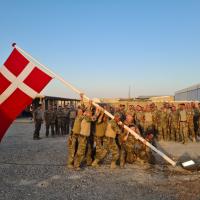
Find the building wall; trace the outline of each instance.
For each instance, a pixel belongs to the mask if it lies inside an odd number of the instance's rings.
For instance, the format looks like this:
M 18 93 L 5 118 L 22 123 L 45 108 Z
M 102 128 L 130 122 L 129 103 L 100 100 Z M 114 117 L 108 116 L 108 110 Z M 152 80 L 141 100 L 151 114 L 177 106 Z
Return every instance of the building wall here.
M 196 85 L 191 87 L 190 87 L 176 92 L 175 95 L 175 101 L 200 101 L 200 85 Z

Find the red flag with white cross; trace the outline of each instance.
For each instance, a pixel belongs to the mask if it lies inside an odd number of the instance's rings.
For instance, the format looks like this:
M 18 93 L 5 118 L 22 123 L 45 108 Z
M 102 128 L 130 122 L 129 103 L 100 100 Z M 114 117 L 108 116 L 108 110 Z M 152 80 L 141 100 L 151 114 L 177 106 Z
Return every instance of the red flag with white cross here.
M 27 106 L 31 104 L 33 100 L 53 78 L 52 74 L 51 74 L 41 67 L 34 64 L 29 60 L 16 48 L 14 49 L 4 64 L 0 69 L 0 141 L 13 121 Z

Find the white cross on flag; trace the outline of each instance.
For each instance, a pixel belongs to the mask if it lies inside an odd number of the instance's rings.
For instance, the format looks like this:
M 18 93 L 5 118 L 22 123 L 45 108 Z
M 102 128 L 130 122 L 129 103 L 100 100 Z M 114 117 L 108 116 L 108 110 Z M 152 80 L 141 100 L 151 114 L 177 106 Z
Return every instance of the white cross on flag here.
M 0 70 L 0 142 L 3 137 L 5 133 L 13 121 L 27 106 L 31 104 L 33 99 L 37 96 L 37 94 L 41 92 L 46 85 L 51 81 L 53 77 L 51 74 L 40 67 L 36 66 L 31 62 L 15 48 L 14 49 Z

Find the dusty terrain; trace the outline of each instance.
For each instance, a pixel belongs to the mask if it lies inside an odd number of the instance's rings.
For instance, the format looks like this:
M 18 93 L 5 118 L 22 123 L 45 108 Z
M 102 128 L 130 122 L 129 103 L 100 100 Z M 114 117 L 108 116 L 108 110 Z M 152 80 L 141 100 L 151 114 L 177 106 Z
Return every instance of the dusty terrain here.
M 65 166 L 67 154 L 66 149 L 66 137 L 44 138 L 44 129 L 42 129 L 41 135 L 44 139 L 37 141 L 32 140 L 33 124 L 29 123 L 14 123 L 9 129 L 7 134 L 0 145 L 0 199 L 5 200 L 23 200 L 27 199 L 42 200 L 46 199 L 51 200 L 89 199 L 99 200 L 103 199 L 108 200 L 120 199 L 124 200 L 129 199 L 146 200 L 153 199 L 167 199 L 196 200 L 200 199 L 200 172 L 196 171 L 194 172 L 186 171 L 179 167 L 174 168 L 161 162 L 157 157 L 159 163 L 153 166 L 144 166 L 139 163 L 132 165 L 126 165 L 125 169 L 118 169 L 111 171 L 108 164 L 103 165 L 98 169 L 92 169 L 90 166 L 80 171 L 67 170 Z M 170 154 L 176 159 L 188 157 L 192 157 L 198 160 L 200 156 L 200 143 L 186 145 L 170 143 L 160 143 L 159 147 Z

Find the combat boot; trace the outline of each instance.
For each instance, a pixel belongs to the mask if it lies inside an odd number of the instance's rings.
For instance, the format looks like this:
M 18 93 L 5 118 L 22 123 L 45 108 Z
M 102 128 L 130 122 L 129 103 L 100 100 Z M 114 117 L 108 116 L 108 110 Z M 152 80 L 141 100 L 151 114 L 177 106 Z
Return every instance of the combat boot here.
M 117 167 L 116 162 L 114 161 L 112 161 L 110 167 L 112 169 L 116 169 Z
M 95 159 L 92 163 L 92 167 L 99 167 L 99 163 L 98 165 L 99 160 L 97 159 Z

